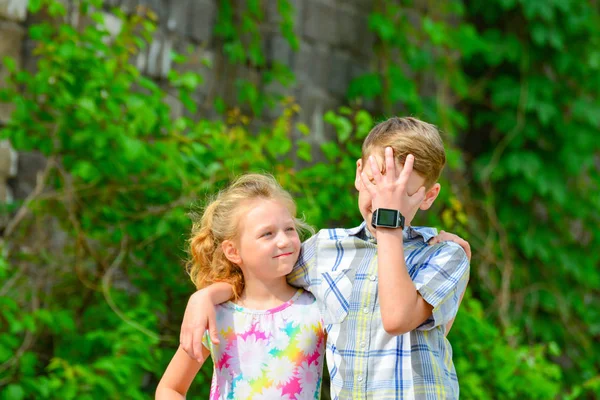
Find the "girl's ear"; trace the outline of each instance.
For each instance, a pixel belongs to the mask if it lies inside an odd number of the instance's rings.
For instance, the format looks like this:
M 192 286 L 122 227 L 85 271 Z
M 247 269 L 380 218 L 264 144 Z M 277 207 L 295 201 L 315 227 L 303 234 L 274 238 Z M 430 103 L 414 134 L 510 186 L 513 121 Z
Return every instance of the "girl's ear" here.
M 226 240 L 221 243 L 222 250 L 226 258 L 231 262 L 237 265 L 241 265 L 242 260 L 238 250 L 235 244 L 232 240 Z

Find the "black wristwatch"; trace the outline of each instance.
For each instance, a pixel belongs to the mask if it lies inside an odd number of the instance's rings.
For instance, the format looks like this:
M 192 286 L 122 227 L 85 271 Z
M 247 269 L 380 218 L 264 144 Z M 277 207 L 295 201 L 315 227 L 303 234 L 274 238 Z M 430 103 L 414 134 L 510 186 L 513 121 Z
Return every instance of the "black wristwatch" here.
M 380 227 L 391 228 L 399 228 L 404 229 L 405 219 L 403 215 L 397 210 L 383 208 L 379 208 L 373 212 L 372 217 L 371 223 L 374 228 Z

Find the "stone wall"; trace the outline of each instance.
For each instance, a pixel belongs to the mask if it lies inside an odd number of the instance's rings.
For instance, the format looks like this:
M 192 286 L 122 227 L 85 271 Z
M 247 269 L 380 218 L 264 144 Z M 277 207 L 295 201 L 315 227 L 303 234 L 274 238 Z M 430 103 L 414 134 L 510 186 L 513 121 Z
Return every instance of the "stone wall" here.
M 295 10 L 295 30 L 301 44 L 296 52 L 292 50 L 278 28 L 277 0 L 263 0 L 266 20 L 261 29 L 264 50 L 268 60 L 276 60 L 289 66 L 296 76 L 295 86 L 285 89 L 287 94 L 293 96 L 301 107 L 300 120 L 311 127 L 311 141 L 316 142 L 322 141 L 327 133 L 322 121 L 323 113 L 343 103 L 346 90 L 351 79 L 370 69 L 373 39 L 368 29 L 367 19 L 374 0 L 291 0 Z M 105 0 L 107 10 L 116 6 L 129 13 L 140 5 L 150 7 L 159 17 L 159 27 L 150 46 L 136 60 L 137 67 L 149 76 L 160 80 L 174 67 L 170 59 L 171 49 L 182 51 L 190 46 L 195 49 L 188 64 L 176 67 L 201 72 L 205 82 L 194 95 L 201 113 L 206 114 L 216 95 L 229 99 L 234 95 L 233 85 L 237 77 L 249 77 L 257 73 L 244 66 L 233 66 L 227 63 L 219 39 L 212 34 L 217 16 L 219 0 Z M 26 37 L 25 27 L 30 21 L 26 11 L 27 0 L 0 0 L 0 59 L 7 55 L 13 57 L 19 65 L 30 66 L 32 44 Z M 21 178 L 29 180 L 44 163 L 37 155 L 22 154 L 16 175 L 9 182 L 17 199 L 26 197 L 28 187 L 33 187 L 35 182 L 24 182 Z M 0 201 L 8 201 L 6 182 L 8 175 L 0 173 Z M 10 106 L 0 104 L 0 123 L 6 122 L 10 114 Z M 119 30 L 118 20 L 107 13 L 107 22 L 110 29 Z M 175 114 L 183 112 L 183 107 L 174 100 L 171 105 Z M 5 71 L 0 64 L 0 86 L 4 83 Z M 0 149 L 0 158 L 16 153 Z M 208 69 L 202 61 L 210 59 L 213 68 Z M 10 158 L 8 165 L 17 165 L 17 158 Z M 23 167 L 29 170 L 25 173 L 21 173 Z M 68 4 L 73 0 L 62 0 Z
M 27 2 L 24 0 L 0 0 L 0 60 L 7 56 L 11 57 L 17 61 L 17 65 L 20 66 L 22 62 L 23 45 L 25 34 L 25 29 L 23 26 L 26 16 L 26 10 Z M 6 140 L 0 143 L 0 203 L 5 202 L 11 202 L 14 196 L 12 187 L 6 183 L 11 179 L 16 179 L 18 168 L 18 155 Z M 10 115 L 12 107 L 6 104 L 0 103 L 0 124 L 6 121 Z M 0 87 L 6 84 L 6 78 L 7 72 L 0 62 Z

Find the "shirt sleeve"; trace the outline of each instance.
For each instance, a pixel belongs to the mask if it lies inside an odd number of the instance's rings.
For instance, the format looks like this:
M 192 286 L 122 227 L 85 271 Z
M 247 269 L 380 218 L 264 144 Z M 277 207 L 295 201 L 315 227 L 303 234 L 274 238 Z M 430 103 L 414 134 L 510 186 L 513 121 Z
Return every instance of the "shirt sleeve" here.
M 317 246 L 317 234 L 302 243 L 301 249 L 299 257 L 292 271 L 287 276 L 287 280 L 289 284 L 295 287 L 300 287 L 310 291 L 310 288 L 313 282 L 312 277 L 314 274 L 316 264 Z
M 456 316 L 460 302 L 461 295 L 465 291 L 469 277 L 469 261 L 464 251 L 458 244 L 451 242 L 444 242 L 432 247 L 418 267 L 414 281 L 416 288 L 427 303 L 433 306 L 432 316 L 416 329 L 425 330 L 430 330 L 438 326 L 446 324 Z

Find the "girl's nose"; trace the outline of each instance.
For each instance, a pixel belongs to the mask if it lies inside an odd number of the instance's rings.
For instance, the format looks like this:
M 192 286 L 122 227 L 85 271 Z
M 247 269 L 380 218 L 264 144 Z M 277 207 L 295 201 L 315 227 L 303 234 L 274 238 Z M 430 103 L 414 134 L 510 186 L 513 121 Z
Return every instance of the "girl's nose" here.
M 284 233 L 280 233 L 278 239 L 277 243 L 280 248 L 282 248 L 288 246 L 290 242 L 290 238 Z

